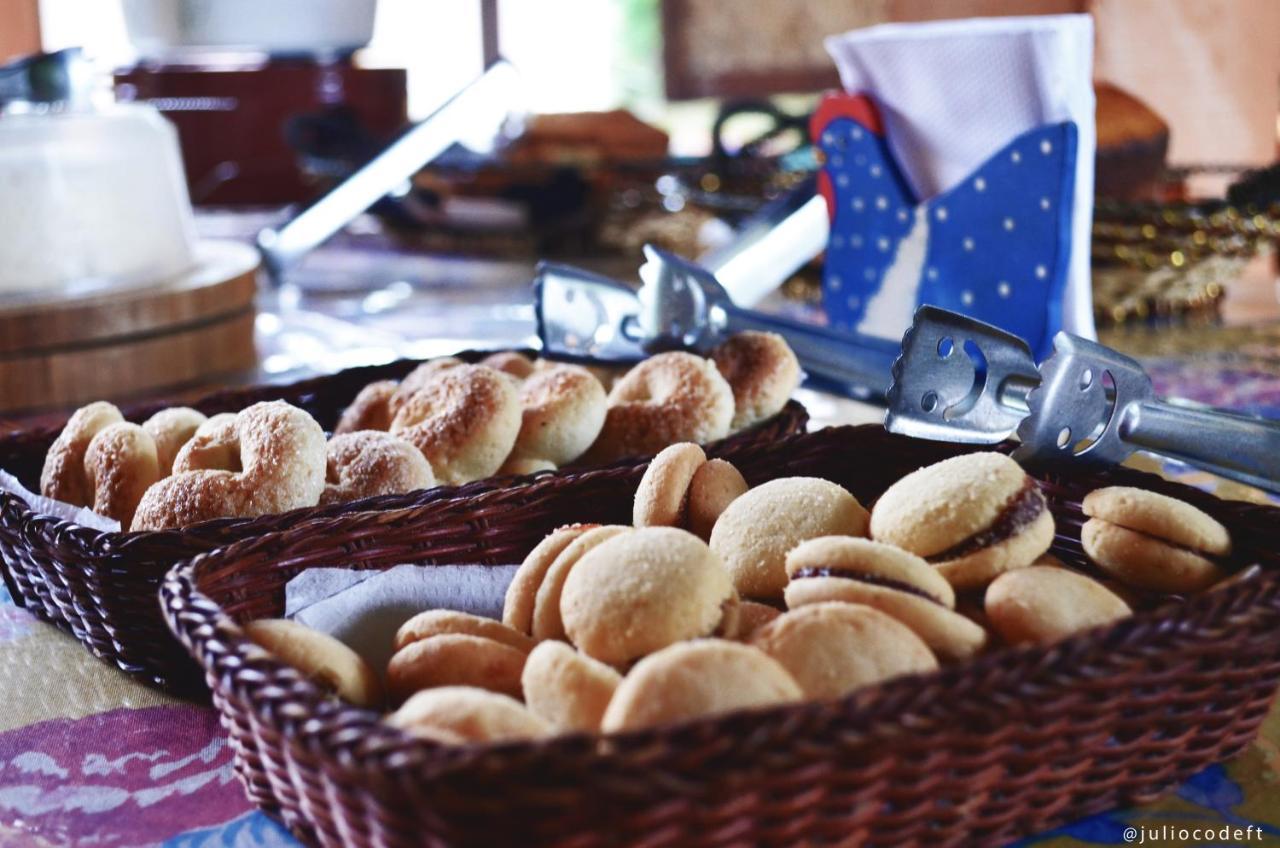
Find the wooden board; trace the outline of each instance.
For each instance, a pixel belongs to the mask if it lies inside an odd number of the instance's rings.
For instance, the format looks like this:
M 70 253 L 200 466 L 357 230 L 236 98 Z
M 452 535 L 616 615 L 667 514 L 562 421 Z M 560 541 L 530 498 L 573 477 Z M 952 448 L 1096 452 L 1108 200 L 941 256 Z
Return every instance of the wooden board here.
M 161 389 L 172 389 L 253 368 L 257 361 L 254 334 L 257 251 L 236 242 L 201 243 L 199 267 L 166 284 L 149 288 L 36 305 L 13 306 L 0 310 L 0 412 L 26 412 L 79 405 L 98 399 L 121 401 Z

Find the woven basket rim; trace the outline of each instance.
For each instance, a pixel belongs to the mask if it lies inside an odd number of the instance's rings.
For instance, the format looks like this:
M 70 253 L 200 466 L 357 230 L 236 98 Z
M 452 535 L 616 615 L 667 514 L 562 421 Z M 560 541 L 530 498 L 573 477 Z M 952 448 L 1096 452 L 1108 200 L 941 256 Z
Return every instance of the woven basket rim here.
M 974 659 L 922 674 L 900 676 L 837 699 L 746 709 L 618 734 L 563 734 L 539 740 L 448 746 L 417 738 L 384 722 L 382 713 L 336 701 L 296 670 L 272 657 L 245 637 L 239 625 L 211 598 L 198 589 L 199 576 L 272 539 L 259 536 L 201 554 L 170 569 L 160 591 L 166 622 L 209 675 L 210 664 L 201 655 L 206 652 L 237 656 L 239 666 L 251 664 L 263 672 L 247 683 L 244 675 L 223 675 L 218 679 L 265 724 L 275 727 L 285 738 L 318 757 L 333 757 L 335 726 L 356 743 L 342 746 L 342 767 L 371 777 L 395 771 L 433 778 L 457 771 L 500 764 L 505 758 L 550 756 L 589 746 L 602 761 L 626 757 L 627 752 L 685 735 L 713 735 L 730 726 L 764 728 L 800 723 L 823 714 L 836 715 L 849 726 L 863 726 L 868 740 L 896 726 L 881 708 L 887 703 L 914 702 L 912 695 L 924 681 L 952 689 L 963 699 L 967 681 L 1015 666 L 1046 670 L 1085 656 L 1097 657 L 1113 645 L 1139 643 L 1142 632 L 1167 632 L 1171 622 L 1192 618 L 1223 606 L 1249 608 L 1252 598 L 1265 592 L 1280 593 L 1280 570 L 1267 569 L 1253 578 L 1160 605 L 1047 646 L 1003 646 Z M 1117 468 L 1100 485 L 1133 485 L 1180 495 L 1198 505 L 1216 504 L 1216 512 L 1232 511 L 1237 525 L 1267 522 L 1280 529 L 1280 508 L 1224 501 L 1211 494 L 1137 470 Z M 298 709 L 282 715 L 261 697 L 264 679 L 276 693 L 285 687 Z M 211 614 L 216 633 L 196 634 L 189 626 L 183 611 L 194 607 Z M 1128 654 L 1115 654 L 1117 670 L 1139 661 Z M 369 518 L 354 514 L 340 519 L 343 527 Z M 880 425 L 829 428 L 852 433 Z M 940 708 L 952 712 L 964 704 L 950 699 Z M 398 755 L 390 764 L 379 755 L 394 750 Z M 785 443 L 812 437 L 813 433 L 789 436 Z M 279 538 L 301 531 L 301 527 L 270 535 Z M 1179 647 L 1179 653 L 1197 645 L 1195 638 Z M 931 718 L 931 725 L 944 721 L 944 714 Z

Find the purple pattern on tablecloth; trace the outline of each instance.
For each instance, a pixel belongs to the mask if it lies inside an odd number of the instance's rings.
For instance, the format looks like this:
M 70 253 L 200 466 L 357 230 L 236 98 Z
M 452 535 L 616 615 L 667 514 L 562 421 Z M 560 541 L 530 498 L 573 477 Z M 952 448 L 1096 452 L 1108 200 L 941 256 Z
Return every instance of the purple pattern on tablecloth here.
M 1242 362 L 1239 357 L 1231 354 L 1205 354 L 1192 358 L 1151 359 L 1143 363 L 1151 377 L 1157 394 L 1166 397 L 1176 397 L 1223 409 L 1272 418 L 1280 418 L 1280 372 L 1262 362 Z
M 252 809 L 233 771 L 231 754 L 213 709 L 182 705 L 132 709 L 119 709 L 82 718 L 46 721 L 0 734 L 0 828 L 31 833 L 56 844 L 87 844 L 119 846 L 154 844 L 192 829 L 225 824 Z

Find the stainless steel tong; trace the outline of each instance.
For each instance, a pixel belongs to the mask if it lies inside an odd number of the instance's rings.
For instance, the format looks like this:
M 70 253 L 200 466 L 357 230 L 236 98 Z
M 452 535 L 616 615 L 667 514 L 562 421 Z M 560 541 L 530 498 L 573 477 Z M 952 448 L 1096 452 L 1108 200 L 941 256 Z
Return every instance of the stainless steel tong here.
M 570 359 L 632 362 L 662 350 L 687 349 L 705 353 L 736 332 L 755 330 L 782 334 L 796 353 L 808 377 L 828 389 L 860 399 L 884 396 L 895 349 L 892 345 L 879 346 L 813 325 L 737 306 L 713 273 L 700 265 L 652 246 L 644 247 L 646 261 L 638 273 L 643 284 L 638 290 L 621 282 L 570 266 L 540 263 L 534 282 L 538 333 L 546 354 Z
M 923 305 L 903 339 L 901 353 L 893 365 L 885 425 L 891 431 L 928 439 L 993 444 L 1017 434 L 1022 443 L 1013 456 L 1027 464 L 1069 461 L 1115 465 L 1140 448 L 1182 460 L 1222 476 L 1275 492 L 1280 491 L 1280 423 L 1216 410 L 1174 404 L 1156 398 L 1150 378 L 1137 361 L 1096 343 L 1060 331 L 1054 338 L 1054 353 L 1038 366 L 1024 341 L 995 327 L 943 309 Z

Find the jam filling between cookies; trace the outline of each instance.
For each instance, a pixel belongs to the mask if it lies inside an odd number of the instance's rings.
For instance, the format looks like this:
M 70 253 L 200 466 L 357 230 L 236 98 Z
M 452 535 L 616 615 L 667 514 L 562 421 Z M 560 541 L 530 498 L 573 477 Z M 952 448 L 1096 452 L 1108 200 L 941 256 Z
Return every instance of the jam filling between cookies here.
M 880 575 L 849 569 L 817 566 L 798 569 L 792 576 L 792 580 L 823 577 L 832 577 L 846 579 L 900 591 L 942 605 L 942 601 L 919 587 L 909 583 Z
M 1028 477 L 1019 491 L 1012 497 L 1003 510 L 988 528 L 975 533 L 944 551 L 925 557 L 926 561 L 934 564 L 958 559 L 1007 540 L 1033 522 L 1046 510 L 1047 506 L 1034 480 Z

